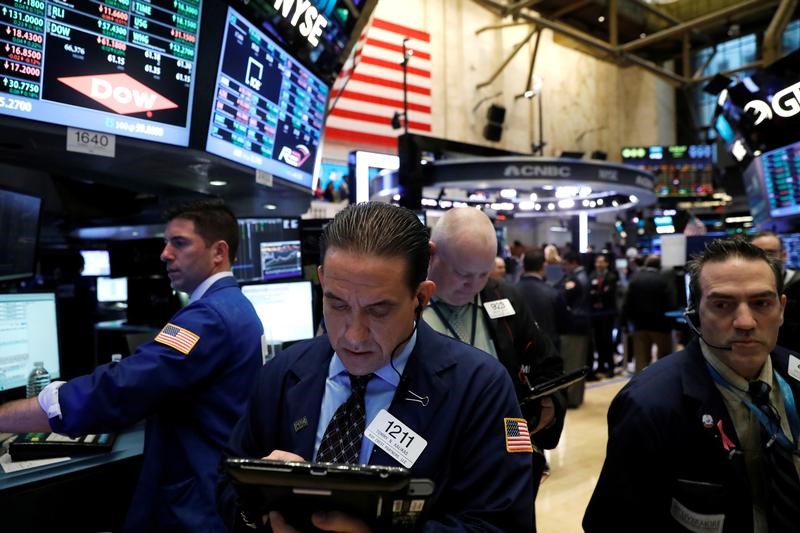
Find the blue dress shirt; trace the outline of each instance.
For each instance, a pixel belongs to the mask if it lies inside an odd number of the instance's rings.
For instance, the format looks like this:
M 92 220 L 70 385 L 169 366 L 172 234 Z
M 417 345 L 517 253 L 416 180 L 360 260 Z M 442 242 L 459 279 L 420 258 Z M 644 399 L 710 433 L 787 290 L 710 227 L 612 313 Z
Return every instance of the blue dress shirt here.
M 391 403 L 411 353 L 416 343 L 417 334 L 416 329 L 400 354 L 394 358 L 394 369 L 391 363 L 374 372 L 374 377 L 368 382 L 365 394 L 366 424 L 367 428 L 381 409 L 387 409 Z M 323 436 L 329 423 L 339 406 L 347 400 L 351 394 L 350 381 L 347 370 L 338 355 L 334 353 L 329 365 L 329 370 L 321 407 L 319 424 L 317 428 L 314 450 L 314 458 L 316 459 Z M 375 443 L 363 436 L 359 457 L 359 463 L 367 465 Z

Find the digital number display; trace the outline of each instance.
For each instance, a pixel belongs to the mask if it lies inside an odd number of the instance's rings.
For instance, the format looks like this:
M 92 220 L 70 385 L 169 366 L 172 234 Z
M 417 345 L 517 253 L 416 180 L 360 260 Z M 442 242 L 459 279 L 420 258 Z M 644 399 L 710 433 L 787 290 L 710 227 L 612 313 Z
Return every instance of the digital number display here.
M 623 163 L 635 166 L 652 173 L 656 176 L 655 193 L 660 196 L 702 196 L 711 195 L 714 191 L 714 168 L 715 154 L 714 145 L 676 145 L 672 146 L 628 147 L 622 148 L 622 157 Z
M 0 0 L 0 114 L 8 115 L 143 139 L 187 146 L 189 139 L 189 122 L 201 4 L 199 0 Z
M 800 166 L 800 142 L 762 155 L 757 161 L 761 168 L 771 216 L 776 217 L 781 217 L 800 213 Z
M 306 188 L 311 188 L 322 133 L 328 86 L 265 35 L 231 9 L 229 9 L 215 89 L 214 107 L 212 111 L 206 149 L 210 152 L 250 167 L 264 171 Z

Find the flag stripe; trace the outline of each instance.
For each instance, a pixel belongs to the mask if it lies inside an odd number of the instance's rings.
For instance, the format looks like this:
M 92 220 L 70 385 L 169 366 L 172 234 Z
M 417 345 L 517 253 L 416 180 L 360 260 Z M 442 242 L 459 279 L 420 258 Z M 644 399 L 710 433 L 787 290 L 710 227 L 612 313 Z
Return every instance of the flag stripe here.
M 402 66 L 400 62 L 394 62 L 370 56 L 362 56 L 361 63 L 366 65 L 368 64 L 399 71 L 402 73 Z M 407 66 L 407 74 L 413 74 L 429 78 L 431 77 L 430 71 L 410 66 Z
M 340 129 L 331 127 L 326 129 L 326 139 L 333 139 L 357 143 L 362 143 L 374 145 L 385 146 L 395 148 L 397 147 L 397 141 L 396 132 L 393 136 L 385 135 L 377 135 L 350 130 Z
M 405 26 L 380 19 L 374 18 L 371 24 L 376 28 L 399 34 L 425 42 L 430 42 L 430 34 Z
M 367 102 L 394 108 L 403 108 L 403 101 L 399 99 L 387 98 L 361 92 L 353 91 L 346 89 L 341 96 L 343 100 L 357 100 L 361 102 Z M 409 101 L 408 106 L 409 110 L 417 111 L 429 114 L 431 113 L 431 107 L 426 105 L 419 104 Z M 336 92 L 332 97 L 339 96 Z
M 403 86 L 402 82 L 390 80 L 373 76 L 369 76 L 354 72 L 351 78 L 352 81 L 360 81 L 370 83 L 381 86 L 394 88 L 402 90 Z M 431 96 L 431 92 L 430 88 L 422 87 L 410 84 L 406 86 L 409 93 L 410 92 Z
M 366 40 L 366 45 L 369 46 L 380 48 L 394 52 L 402 59 L 402 51 L 403 49 L 402 44 L 395 44 L 373 37 L 368 37 Z M 417 50 L 412 47 L 410 47 L 413 51 L 413 57 L 429 61 L 431 58 L 430 54 L 421 50 Z
M 331 112 L 331 116 L 336 116 L 380 124 L 391 124 L 391 117 L 387 116 L 388 117 L 343 109 L 337 107 Z M 431 128 L 430 124 L 426 124 L 418 122 L 409 121 L 409 128 L 429 132 Z
M 401 102 L 403 101 L 403 91 L 399 89 L 367 83 L 362 81 L 357 80 L 349 82 L 345 90 L 379 96 L 381 97 L 394 99 Z M 432 104 L 432 97 L 415 93 L 408 92 L 407 97 L 409 103 L 414 103 L 428 106 Z

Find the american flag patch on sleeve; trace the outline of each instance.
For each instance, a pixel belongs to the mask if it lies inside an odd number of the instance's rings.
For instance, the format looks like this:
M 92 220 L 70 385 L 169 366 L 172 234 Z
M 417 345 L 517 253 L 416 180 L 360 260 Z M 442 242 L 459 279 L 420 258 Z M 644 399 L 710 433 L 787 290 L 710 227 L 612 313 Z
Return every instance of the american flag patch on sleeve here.
M 504 418 L 506 449 L 510 453 L 528 452 L 532 454 L 533 450 L 526 420 L 521 418 Z
M 171 347 L 187 356 L 199 340 L 201 338 L 192 332 L 168 322 L 159 333 L 154 340 Z

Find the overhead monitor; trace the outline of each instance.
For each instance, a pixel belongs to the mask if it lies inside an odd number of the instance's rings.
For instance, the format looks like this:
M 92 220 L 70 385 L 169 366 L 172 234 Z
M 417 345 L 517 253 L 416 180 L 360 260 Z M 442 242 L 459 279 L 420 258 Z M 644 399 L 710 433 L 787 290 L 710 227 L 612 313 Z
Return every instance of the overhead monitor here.
M 229 8 L 216 80 L 215 91 L 206 147 L 209 152 L 278 177 L 303 188 L 311 189 L 319 152 L 329 88 L 322 80 L 314 75 L 287 52 L 233 9 Z
M 299 218 L 245 218 L 239 219 L 240 241 L 236 258 L 232 267 L 235 276 L 239 281 L 268 280 L 298 277 L 302 277 L 302 268 Z
M 0 391 L 26 387 L 28 375 L 34 367 L 34 362 L 43 362 L 44 368 L 49 372 L 52 379 L 60 378 L 60 365 L 55 293 L 16 293 L 14 294 L 0 294 L 0 330 L 2 337 L 0 344 Z
M 655 175 L 656 179 L 655 191 L 658 196 L 666 197 L 671 196 L 708 196 L 714 193 L 714 164 L 716 160 L 715 145 L 709 144 L 702 145 L 685 145 L 663 146 L 626 147 L 622 149 L 622 159 L 623 163 L 641 168 Z
M 128 280 L 124 277 L 113 278 L 109 277 L 98 277 L 96 289 L 97 301 L 103 303 L 109 303 L 126 302 L 128 298 Z
M 0 114 L 165 143 L 188 146 L 189 125 L 201 7 L 201 0 L 121 0 L 62 2 L 47 0 L 17 0 L 4 3 L 0 20 Z
M 754 164 L 763 181 L 771 217 L 785 217 L 800 214 L 800 142 L 763 154 L 755 159 Z
M 786 262 L 785 260 L 786 267 L 793 269 L 800 269 L 800 233 L 794 233 L 790 234 L 782 234 L 780 237 L 787 255 Z
M 4 280 L 21 279 L 33 276 L 35 268 L 35 257 L 37 246 L 41 204 L 41 198 L 4 189 L 0 189 L 0 281 Z
M 242 290 L 243 294 L 251 301 L 263 325 L 266 338 L 268 343 L 273 344 L 309 339 L 314 336 L 313 315 L 312 286 L 311 281 L 298 281 L 252 285 L 243 285 Z
M 110 275 L 110 265 L 109 252 L 106 250 L 81 250 L 80 253 L 84 262 L 83 271 L 80 273 L 85 276 L 106 276 Z

